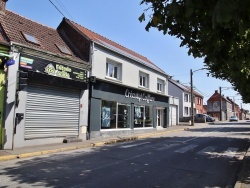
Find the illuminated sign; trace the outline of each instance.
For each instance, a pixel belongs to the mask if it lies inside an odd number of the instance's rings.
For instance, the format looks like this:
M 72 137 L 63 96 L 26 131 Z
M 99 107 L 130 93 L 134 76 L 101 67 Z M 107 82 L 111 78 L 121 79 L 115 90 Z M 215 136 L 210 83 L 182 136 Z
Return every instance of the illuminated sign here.
M 31 70 L 35 72 L 45 73 L 52 76 L 60 77 L 62 78 L 75 80 L 83 82 L 87 82 L 87 71 L 81 69 L 66 65 L 64 65 L 50 61 L 34 57 L 27 56 L 23 57 L 23 55 L 20 59 L 20 69 L 25 70 Z

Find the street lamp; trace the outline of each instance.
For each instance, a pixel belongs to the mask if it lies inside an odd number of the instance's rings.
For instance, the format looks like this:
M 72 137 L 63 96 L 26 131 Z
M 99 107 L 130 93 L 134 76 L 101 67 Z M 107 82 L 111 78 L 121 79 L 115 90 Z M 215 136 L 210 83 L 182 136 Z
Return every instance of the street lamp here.
M 208 68 L 202 68 L 192 71 L 192 69 L 190 69 L 190 78 L 191 92 L 191 126 L 194 126 L 194 114 L 193 101 L 194 103 L 193 98 L 193 73 L 197 71 L 206 69 Z

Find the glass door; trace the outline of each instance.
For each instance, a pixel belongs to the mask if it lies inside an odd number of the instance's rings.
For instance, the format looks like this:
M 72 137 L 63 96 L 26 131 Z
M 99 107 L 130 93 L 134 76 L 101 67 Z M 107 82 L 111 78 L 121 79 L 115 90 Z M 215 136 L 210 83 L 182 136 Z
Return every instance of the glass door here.
M 164 121 L 164 116 L 163 118 L 164 113 L 164 109 L 157 109 L 157 126 L 159 127 L 163 127 Z
M 130 106 L 128 105 L 122 104 L 118 104 L 117 122 L 117 128 L 130 128 Z

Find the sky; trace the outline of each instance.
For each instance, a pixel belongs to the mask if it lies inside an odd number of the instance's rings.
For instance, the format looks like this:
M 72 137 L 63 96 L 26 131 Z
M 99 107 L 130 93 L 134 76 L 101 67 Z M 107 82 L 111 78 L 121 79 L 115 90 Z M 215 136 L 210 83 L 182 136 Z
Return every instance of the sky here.
M 204 104 L 206 104 L 210 96 L 222 86 L 222 94 L 231 98 L 234 99 L 237 104 L 245 109 L 250 110 L 250 104 L 246 104 L 242 102 L 241 97 L 237 92 L 233 90 L 231 85 L 229 82 L 207 76 L 208 70 L 203 70 L 195 71 L 204 67 L 203 59 L 195 59 L 187 54 L 188 50 L 184 47 L 180 47 L 180 40 L 174 37 L 169 36 L 162 33 L 155 29 L 150 29 L 148 33 L 145 29 L 146 22 L 139 22 L 138 18 L 147 7 L 140 5 L 140 0 L 8 0 L 5 8 L 11 11 L 31 20 L 47 26 L 56 29 L 64 17 L 65 17 L 125 47 L 137 53 L 146 57 L 163 70 L 174 79 L 189 86 L 190 86 L 190 72 L 191 68 L 194 72 L 193 77 L 193 84 L 196 90 L 204 96 Z

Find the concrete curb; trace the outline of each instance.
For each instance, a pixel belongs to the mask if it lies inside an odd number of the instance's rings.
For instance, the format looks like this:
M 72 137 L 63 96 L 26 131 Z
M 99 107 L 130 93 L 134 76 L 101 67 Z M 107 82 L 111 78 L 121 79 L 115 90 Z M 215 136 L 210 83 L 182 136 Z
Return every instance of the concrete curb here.
M 161 132 L 151 133 L 140 135 L 129 137 L 123 137 L 106 141 L 102 141 L 94 143 L 86 143 L 82 145 L 66 147 L 54 149 L 31 152 L 19 154 L 14 155 L 0 156 L 0 161 L 4 161 L 22 158 L 25 158 L 39 156 L 49 154 L 57 153 L 65 151 L 75 150 L 84 148 L 93 147 L 98 147 L 111 144 L 128 141 L 135 140 L 152 137 L 153 136 L 161 135 L 169 133 L 187 130 L 189 130 L 189 128 L 181 128 L 181 129 L 166 131 Z

